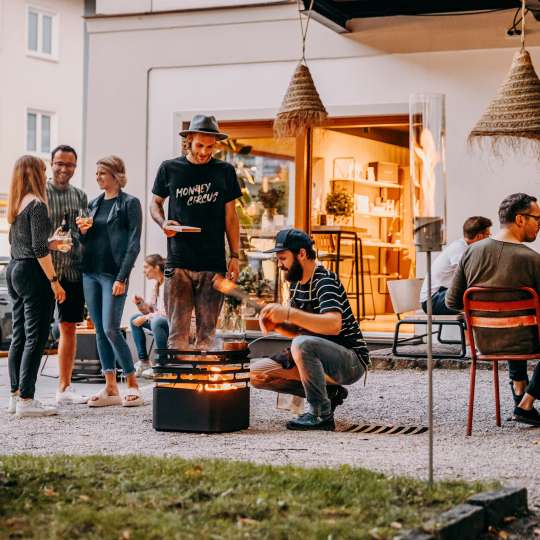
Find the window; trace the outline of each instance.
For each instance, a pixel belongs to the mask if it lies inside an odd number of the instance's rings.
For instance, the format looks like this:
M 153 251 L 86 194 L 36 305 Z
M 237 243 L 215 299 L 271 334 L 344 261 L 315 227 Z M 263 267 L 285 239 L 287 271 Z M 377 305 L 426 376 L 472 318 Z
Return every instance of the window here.
M 35 111 L 28 111 L 26 121 L 26 151 L 39 154 L 49 154 L 53 146 L 52 142 L 53 138 L 53 125 L 54 115 L 50 113 L 39 112 Z
M 56 50 L 55 38 L 57 30 L 57 17 L 53 14 L 34 7 L 28 7 L 27 16 L 27 48 L 29 55 L 47 58 L 54 58 L 56 55 Z

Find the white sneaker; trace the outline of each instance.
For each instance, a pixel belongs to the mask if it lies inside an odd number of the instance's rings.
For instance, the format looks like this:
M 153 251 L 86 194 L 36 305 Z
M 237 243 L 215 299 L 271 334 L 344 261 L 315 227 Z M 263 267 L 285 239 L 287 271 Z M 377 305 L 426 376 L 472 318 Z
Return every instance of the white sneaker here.
M 70 385 L 62 392 L 58 390 L 56 393 L 56 402 L 58 405 L 79 404 L 87 404 L 89 397 L 83 395 L 77 394 L 71 385 Z
M 150 368 L 150 362 L 148 361 L 140 360 L 135 363 L 135 372 L 136 376 L 141 376 L 146 369 Z
M 27 399 L 29 400 L 18 399 L 16 406 L 16 417 L 31 417 L 50 416 L 58 414 L 58 409 L 54 406 L 46 405 L 35 399 Z
M 16 407 L 18 400 L 18 394 L 10 394 L 10 396 L 7 410 L 9 414 L 14 414 L 16 411 Z
M 152 368 L 147 368 L 149 369 L 145 369 L 142 373 L 141 376 L 146 379 L 153 379 L 154 377 L 154 373 Z

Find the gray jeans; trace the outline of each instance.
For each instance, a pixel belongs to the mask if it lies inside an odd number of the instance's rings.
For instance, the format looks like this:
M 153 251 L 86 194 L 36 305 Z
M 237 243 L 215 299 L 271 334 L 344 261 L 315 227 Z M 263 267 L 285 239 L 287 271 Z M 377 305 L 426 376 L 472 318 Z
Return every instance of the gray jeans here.
M 296 367 L 289 369 L 285 369 L 277 362 L 269 358 L 262 358 L 252 363 L 250 376 L 252 386 L 259 388 L 306 397 L 310 412 L 318 416 L 323 416 L 331 413 L 331 403 L 327 395 L 326 384 L 350 385 L 360 379 L 364 372 L 364 367 L 354 351 L 320 337 L 305 335 L 297 336 L 292 342 L 291 351 Z
M 223 295 L 213 288 L 212 280 L 215 274 L 214 272 L 199 272 L 176 268 L 173 274 L 165 278 L 165 303 L 167 315 L 170 322 L 169 329 L 168 347 L 172 349 L 185 350 L 189 348 L 189 337 L 192 313 L 195 309 L 196 329 L 196 348 L 210 348 L 214 345 L 215 330 L 223 302 Z

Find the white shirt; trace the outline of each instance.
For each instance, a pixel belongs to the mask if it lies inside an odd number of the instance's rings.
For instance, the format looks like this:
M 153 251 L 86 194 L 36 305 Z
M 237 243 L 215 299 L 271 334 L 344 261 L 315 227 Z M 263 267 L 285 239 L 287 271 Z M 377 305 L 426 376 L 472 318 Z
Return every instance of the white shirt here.
M 434 262 L 432 268 L 431 296 L 438 291 L 440 287 L 449 288 L 453 277 L 459 263 L 468 246 L 467 242 L 462 238 L 449 244 L 437 258 Z M 427 278 L 425 278 L 422 287 L 420 295 L 420 302 L 426 302 L 428 297 L 427 292 Z

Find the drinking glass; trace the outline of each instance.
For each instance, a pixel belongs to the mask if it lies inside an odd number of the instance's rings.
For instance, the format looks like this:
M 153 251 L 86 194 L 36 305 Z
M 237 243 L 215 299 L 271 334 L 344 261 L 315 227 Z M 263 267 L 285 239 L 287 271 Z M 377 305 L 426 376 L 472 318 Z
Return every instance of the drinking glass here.
M 92 217 L 89 213 L 87 209 L 79 209 L 78 212 L 78 216 L 80 219 L 83 225 L 85 225 L 92 226 L 93 222 L 93 218 Z

